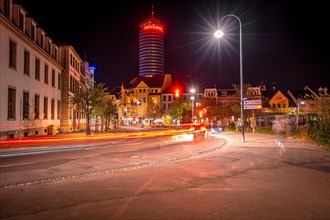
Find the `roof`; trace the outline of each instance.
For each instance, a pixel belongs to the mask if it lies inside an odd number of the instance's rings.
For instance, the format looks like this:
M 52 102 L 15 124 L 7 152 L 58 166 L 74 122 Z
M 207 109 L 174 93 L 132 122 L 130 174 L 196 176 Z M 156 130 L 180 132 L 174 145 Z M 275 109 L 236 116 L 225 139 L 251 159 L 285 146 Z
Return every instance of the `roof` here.
M 138 76 L 134 78 L 128 83 L 125 83 L 123 84 L 124 88 L 134 88 L 138 86 L 142 81 L 150 88 L 158 88 L 163 86 L 164 80 L 164 76 L 160 76 L 146 77 Z

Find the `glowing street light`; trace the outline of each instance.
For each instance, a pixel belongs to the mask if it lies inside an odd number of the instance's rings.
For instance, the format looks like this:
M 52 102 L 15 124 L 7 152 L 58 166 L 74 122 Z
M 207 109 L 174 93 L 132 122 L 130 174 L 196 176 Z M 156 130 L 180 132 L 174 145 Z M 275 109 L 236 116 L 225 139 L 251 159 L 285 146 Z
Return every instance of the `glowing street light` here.
M 240 53 L 240 96 L 241 112 L 242 138 L 242 142 L 246 141 L 245 140 L 244 129 L 244 116 L 243 97 L 243 69 L 242 50 L 242 26 L 239 17 L 233 14 L 228 14 L 221 18 L 220 22 L 219 22 L 221 25 L 222 20 L 227 17 L 233 17 L 237 19 L 239 23 L 239 35 Z M 217 30 L 214 34 L 215 38 L 220 38 L 224 36 L 224 32 L 220 30 Z
M 195 88 L 191 88 L 190 91 L 190 93 L 193 95 L 189 98 L 192 100 L 192 122 L 194 122 L 194 104 L 195 96 L 194 95 L 196 91 Z

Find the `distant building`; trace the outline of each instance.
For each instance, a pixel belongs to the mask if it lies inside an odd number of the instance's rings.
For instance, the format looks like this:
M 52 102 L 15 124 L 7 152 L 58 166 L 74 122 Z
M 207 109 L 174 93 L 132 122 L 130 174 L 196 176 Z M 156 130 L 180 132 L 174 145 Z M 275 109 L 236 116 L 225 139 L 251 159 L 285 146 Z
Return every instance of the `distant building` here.
M 152 7 L 151 19 L 148 19 L 140 24 L 139 45 L 139 76 L 143 77 L 162 76 L 164 75 L 164 25 L 158 20 L 154 18 L 154 12 Z
M 31 18 L 27 17 L 27 12 L 20 5 L 12 4 L 12 0 L 0 0 L 0 7 L 0 92 L 1 107 L 0 118 L 0 139 L 49 134 L 58 132 L 60 127 L 61 91 L 61 74 L 63 67 L 60 63 L 60 59 L 57 45 L 52 43 L 52 39 L 47 36 L 44 30 L 38 27 L 36 22 Z
M 142 77 L 138 76 L 133 79 L 128 83 L 123 83 L 121 89 L 121 100 L 118 112 L 121 124 L 126 125 L 135 125 L 140 124 L 147 125 L 151 124 L 154 119 L 161 116 L 161 94 L 164 90 L 170 86 L 171 82 L 171 74 L 165 74 L 164 76 Z

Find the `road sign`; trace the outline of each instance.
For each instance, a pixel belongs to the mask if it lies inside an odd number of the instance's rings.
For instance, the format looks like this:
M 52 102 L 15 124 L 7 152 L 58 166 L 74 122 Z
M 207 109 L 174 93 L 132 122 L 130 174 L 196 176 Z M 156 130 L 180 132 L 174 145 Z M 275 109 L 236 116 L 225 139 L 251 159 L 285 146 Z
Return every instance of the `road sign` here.
M 243 108 L 246 109 L 261 109 L 262 107 L 262 100 L 260 99 L 256 99 L 258 100 L 247 100 L 243 101 Z
M 247 100 L 243 101 L 244 103 L 244 105 L 261 105 L 262 103 L 261 99 L 257 99 L 259 100 Z
M 262 109 L 262 105 L 244 105 L 244 109 Z

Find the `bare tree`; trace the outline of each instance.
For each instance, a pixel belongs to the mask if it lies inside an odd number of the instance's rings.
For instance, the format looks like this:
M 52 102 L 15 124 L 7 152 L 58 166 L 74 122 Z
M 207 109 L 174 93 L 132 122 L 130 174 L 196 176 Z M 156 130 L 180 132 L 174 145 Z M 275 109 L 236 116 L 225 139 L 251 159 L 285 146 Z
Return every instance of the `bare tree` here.
M 71 102 L 76 105 L 85 113 L 86 117 L 86 135 L 90 135 L 91 132 L 90 127 L 90 120 L 93 115 L 97 115 L 99 109 L 102 104 L 104 99 L 107 94 L 106 92 L 107 88 L 106 88 L 104 83 L 95 83 L 93 87 L 89 87 L 87 83 L 82 83 L 77 91 L 75 91 L 73 96 L 71 98 Z

